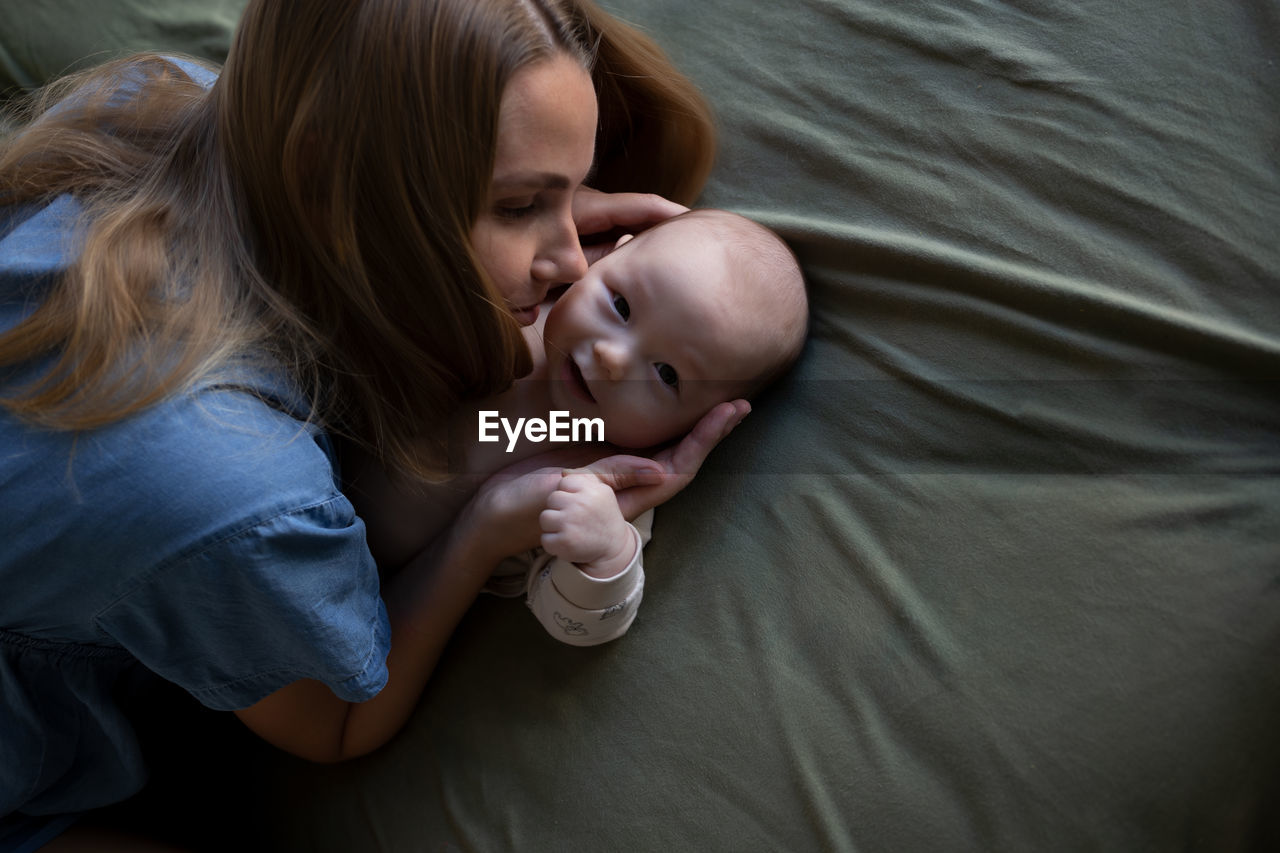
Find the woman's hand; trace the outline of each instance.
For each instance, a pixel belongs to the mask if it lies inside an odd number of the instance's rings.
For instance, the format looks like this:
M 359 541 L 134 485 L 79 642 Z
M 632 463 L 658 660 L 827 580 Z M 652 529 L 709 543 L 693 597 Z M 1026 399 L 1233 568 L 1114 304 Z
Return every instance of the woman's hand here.
M 579 235 L 590 239 L 582 247 L 588 263 L 593 263 L 613 249 L 619 237 L 625 233 L 636 233 L 674 216 L 686 212 L 688 208 L 657 195 L 640 193 L 603 193 L 585 186 L 578 187 L 573 199 L 573 216 Z
M 601 459 L 602 451 L 599 447 L 582 447 L 549 452 L 517 464 L 494 474 L 486 481 L 466 508 L 466 513 L 473 526 L 484 538 L 484 548 L 492 555 L 494 566 L 501 559 L 541 545 L 543 531 L 538 519 L 547 506 L 549 496 L 559 488 L 566 470 L 587 466 L 611 488 L 627 489 L 662 485 L 668 477 L 665 466 L 647 458 L 635 456 L 609 456 Z
M 597 446 L 582 446 L 553 451 L 520 462 L 490 476 L 468 506 L 466 511 L 476 530 L 482 531 L 495 565 L 500 559 L 540 545 L 542 531 L 538 519 L 567 469 L 587 468 L 616 493 L 618 505 L 625 519 L 633 520 L 646 511 L 667 501 L 690 483 L 711 451 L 751 410 L 749 402 L 740 399 L 715 406 L 681 441 L 654 454 L 652 458 L 627 454 L 603 455 L 609 451 Z
M 628 481 L 614 476 L 614 471 L 627 471 L 627 460 L 639 460 L 643 457 L 623 456 L 605 457 L 587 467 L 615 490 L 619 506 L 625 519 L 633 520 L 646 511 L 666 502 L 690 483 L 711 451 L 722 440 L 751 412 L 751 406 L 746 400 L 740 399 L 716 405 L 679 443 L 655 453 L 650 461 L 660 466 L 661 473 L 656 482 Z

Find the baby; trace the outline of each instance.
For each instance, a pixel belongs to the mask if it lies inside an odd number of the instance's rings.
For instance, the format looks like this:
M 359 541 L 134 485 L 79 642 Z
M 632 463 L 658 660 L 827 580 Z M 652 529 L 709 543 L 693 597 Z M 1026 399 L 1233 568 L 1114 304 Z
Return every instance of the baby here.
M 802 276 L 793 254 L 776 234 L 744 217 L 717 210 L 694 210 L 666 221 L 634 237 L 625 236 L 526 329 L 535 369 L 505 393 L 464 408 L 451 427 L 449 467 L 452 473 L 486 476 L 549 449 L 532 430 L 520 441 L 509 425 L 547 420 L 555 412 L 568 421 L 602 426 L 603 441 L 618 448 L 651 448 L 684 435 L 718 403 L 753 395 L 792 364 L 803 345 L 807 324 L 807 303 Z M 651 511 L 630 524 L 623 517 L 612 490 L 587 470 L 566 472 L 540 517 L 542 548 L 502 564 L 487 588 L 499 594 L 526 594 L 529 606 L 552 635 L 571 644 L 593 645 L 622 635 L 634 619 L 643 586 L 641 551 L 648 539 Z M 376 495 L 374 507 L 364 514 L 379 561 L 395 563 L 422 548 L 452 517 L 474 487 L 474 477 L 458 477 L 444 484 L 399 486 L 393 495 Z M 499 413 L 507 431 L 485 429 Z

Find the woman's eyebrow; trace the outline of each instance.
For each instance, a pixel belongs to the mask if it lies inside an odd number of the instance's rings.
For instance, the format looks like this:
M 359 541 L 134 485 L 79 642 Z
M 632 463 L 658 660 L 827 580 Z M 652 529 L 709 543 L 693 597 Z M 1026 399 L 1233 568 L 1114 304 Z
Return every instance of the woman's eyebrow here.
M 558 190 L 570 188 L 570 180 L 562 174 L 541 172 L 517 172 L 494 177 L 494 186 L 502 189 L 521 188 L 554 189 Z

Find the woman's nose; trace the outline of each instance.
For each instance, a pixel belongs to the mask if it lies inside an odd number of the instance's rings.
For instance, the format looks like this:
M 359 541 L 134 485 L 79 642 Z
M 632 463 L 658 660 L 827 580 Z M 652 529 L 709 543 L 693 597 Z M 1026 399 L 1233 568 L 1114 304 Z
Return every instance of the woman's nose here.
M 624 347 L 615 342 L 599 338 L 593 345 L 594 356 L 609 380 L 616 381 L 625 378 L 626 368 L 626 355 Z
M 535 279 L 551 284 L 572 283 L 584 277 L 586 273 L 588 264 L 581 246 L 579 236 L 571 218 L 564 222 L 558 223 L 558 227 L 533 262 L 532 273 Z

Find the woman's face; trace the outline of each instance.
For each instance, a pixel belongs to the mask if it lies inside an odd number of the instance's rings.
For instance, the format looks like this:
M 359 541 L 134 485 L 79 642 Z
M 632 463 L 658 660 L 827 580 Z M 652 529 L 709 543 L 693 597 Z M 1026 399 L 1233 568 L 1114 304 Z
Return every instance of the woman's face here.
M 572 198 L 576 189 L 587 177 L 593 162 L 597 115 L 596 97 L 589 73 L 568 55 L 560 54 L 522 69 L 513 76 L 501 99 L 495 165 L 485 208 L 471 230 L 472 245 L 515 318 L 523 325 L 533 324 L 550 286 L 576 281 L 585 274 L 587 265 L 572 216 Z

